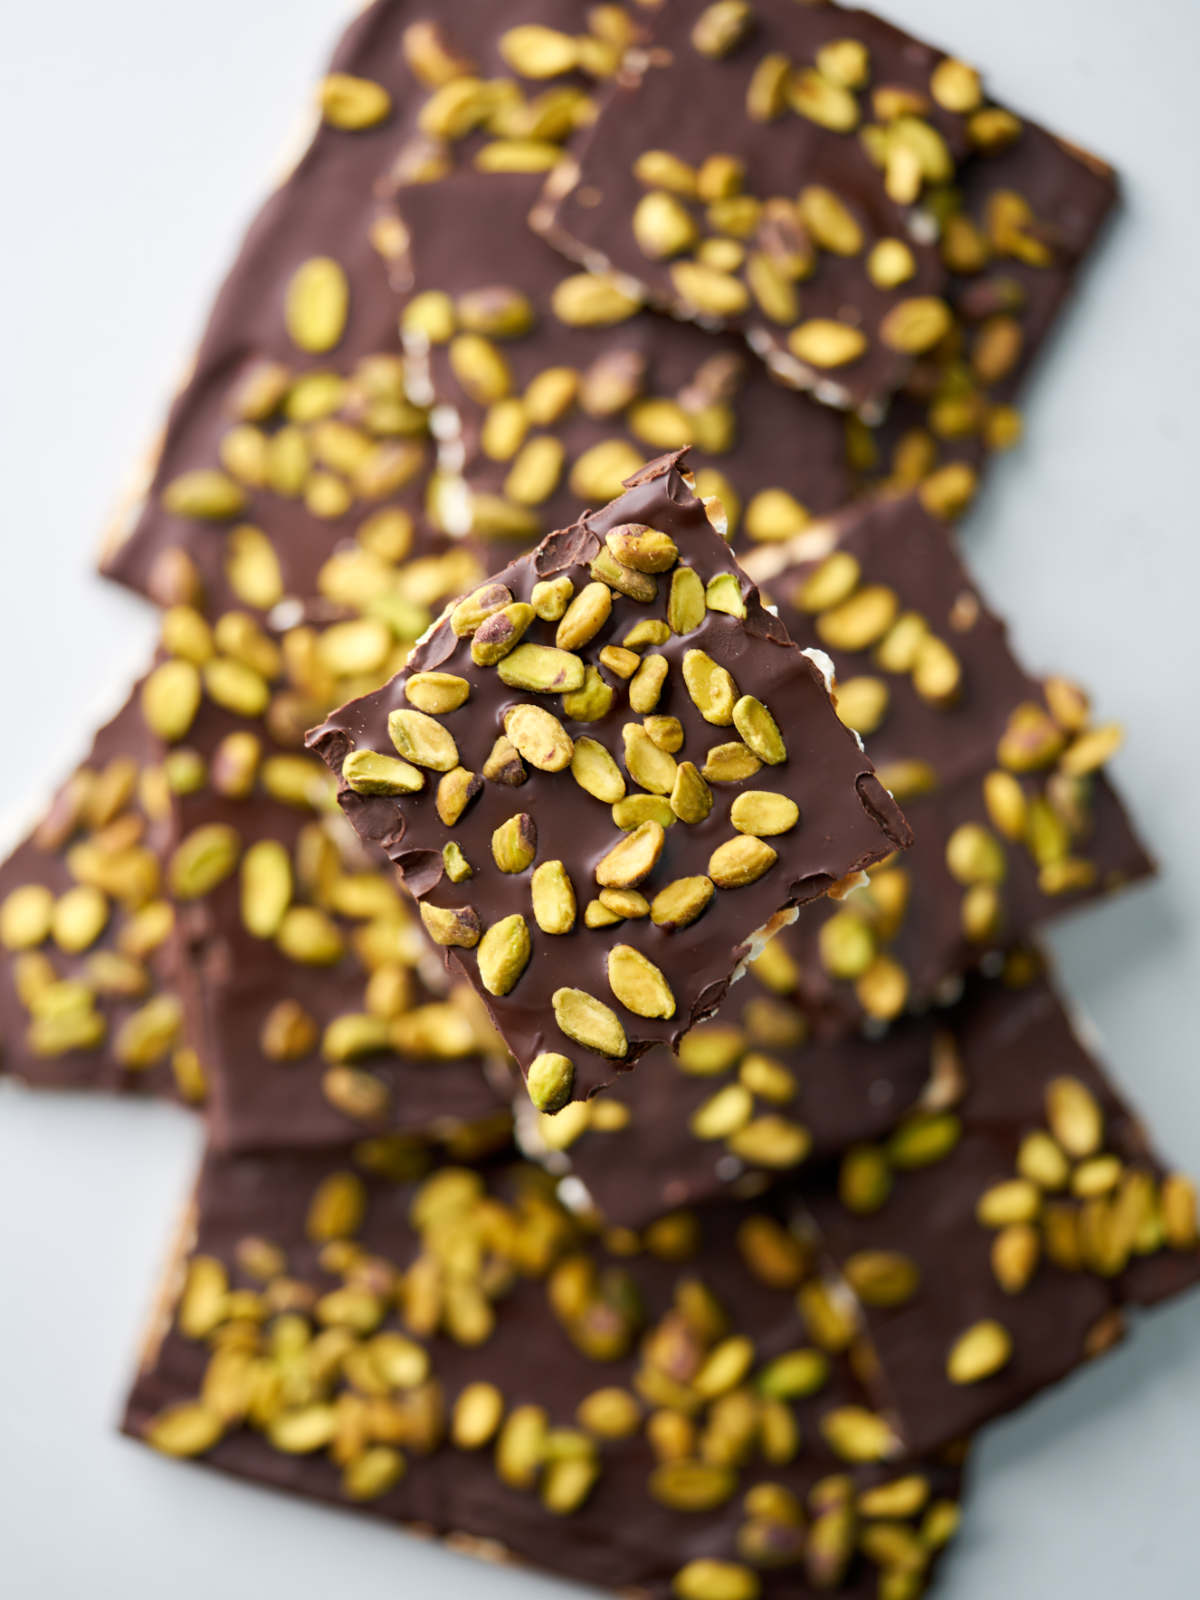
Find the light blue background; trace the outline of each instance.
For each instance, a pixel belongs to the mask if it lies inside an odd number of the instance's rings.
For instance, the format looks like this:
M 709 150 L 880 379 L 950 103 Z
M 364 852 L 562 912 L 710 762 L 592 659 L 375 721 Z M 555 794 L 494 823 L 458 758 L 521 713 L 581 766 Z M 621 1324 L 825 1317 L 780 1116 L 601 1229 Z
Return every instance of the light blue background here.
M 1194 0 L 893 1 L 890 16 L 984 67 L 995 94 L 1114 160 L 1125 178 L 1126 207 L 1030 397 L 1028 443 L 999 467 L 968 529 L 970 554 L 1030 665 L 1068 670 L 1095 688 L 1101 713 L 1126 720 L 1131 736 L 1116 771 L 1166 871 L 1161 883 L 1064 927 L 1054 940 L 1066 981 L 1103 1030 L 1116 1077 L 1139 1100 L 1173 1158 L 1200 1173 L 1200 755 L 1200 517 L 1197 513 L 1200 235 L 1198 211 L 1200 9 Z M 28 810 L 73 759 L 144 657 L 153 626 L 144 609 L 89 574 L 100 526 L 155 429 L 218 279 L 272 171 L 340 19 L 337 0 L 61 0 L 56 4 L 6 7 L 0 86 L 4 243 L 0 250 L 0 444 L 2 495 L 0 670 L 6 731 L 1 802 Z M 382 1528 L 159 1460 L 112 1433 L 154 1283 L 201 1144 L 198 1123 L 166 1108 L 7 1093 L 0 1097 L 0 1590 L 8 1600 L 257 1600 L 442 1596 L 549 1597 L 569 1591 L 521 1573 L 494 1572 Z M 1187 1600 L 1198 1591 L 1195 1506 L 1200 1490 L 1200 1299 L 1147 1320 L 1130 1346 L 990 1435 L 977 1454 L 974 1497 L 945 1591 L 975 1600 L 1123 1600 L 1131 1591 Z

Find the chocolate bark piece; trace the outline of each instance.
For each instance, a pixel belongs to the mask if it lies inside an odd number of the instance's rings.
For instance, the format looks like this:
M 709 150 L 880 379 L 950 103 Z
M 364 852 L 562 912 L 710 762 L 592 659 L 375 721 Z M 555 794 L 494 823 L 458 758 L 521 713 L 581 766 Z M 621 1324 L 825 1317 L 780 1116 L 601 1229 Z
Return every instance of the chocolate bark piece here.
M 944 211 L 941 252 L 951 276 L 945 294 L 954 316 L 954 327 L 934 349 L 918 359 L 884 419 L 873 431 L 850 419 L 850 454 L 867 479 L 906 489 L 923 480 L 925 502 L 945 514 L 956 515 L 972 495 L 977 474 L 990 452 L 1008 448 L 1021 437 L 1021 416 L 1015 406 L 1033 363 L 1058 323 L 1082 267 L 1095 248 L 1118 195 L 1115 174 L 1103 160 L 1024 119 L 1012 139 L 993 149 L 981 149 L 963 168 L 958 185 L 939 198 Z
M 944 1047 L 944 1028 L 934 1015 L 902 1018 L 882 1039 L 846 1031 L 844 1019 L 805 1005 L 795 994 L 799 977 L 793 947 L 803 948 L 794 928 L 781 931 L 751 965 L 747 980 L 729 996 L 718 1017 L 691 1030 L 674 1053 L 661 1050 L 594 1100 L 574 1103 L 553 1116 L 518 1107 L 518 1135 L 524 1149 L 556 1172 L 570 1172 L 610 1223 L 639 1228 L 671 1208 L 704 1202 L 722 1194 L 749 1196 L 841 1153 L 853 1143 L 884 1138 L 912 1111 L 941 1105 L 958 1092 L 958 1077 Z
M 686 483 L 675 454 L 648 466 L 623 496 L 498 573 L 439 623 L 388 687 L 344 707 L 308 738 L 340 779 L 339 799 L 364 838 L 380 841 L 418 901 L 426 927 L 480 991 L 522 1070 L 534 1073 L 534 1100 L 545 1110 L 599 1087 L 656 1043 L 676 1039 L 719 1005 L 740 962 L 793 911 L 909 839 L 905 821 L 850 735 L 832 718 L 822 675 L 764 608 Z
M 375 615 L 281 629 L 258 626 L 246 612 L 227 612 L 210 631 L 199 613 L 168 612 L 165 641 L 192 657 L 201 688 L 184 738 L 196 771 L 175 796 L 174 837 L 166 878 L 176 900 L 184 970 L 192 974 L 188 1024 L 210 1072 L 212 1138 L 233 1149 L 340 1144 L 354 1136 L 412 1132 L 449 1137 L 466 1124 L 497 1118 L 506 1126 L 507 1075 L 493 1088 L 484 1067 L 491 1043 L 487 1022 L 450 991 L 441 967 L 381 852 L 362 845 L 335 806 L 330 774 L 302 748 L 304 728 L 335 704 L 385 680 L 404 658 L 408 641 L 430 621 L 428 609 L 400 613 L 380 594 Z M 426 562 L 429 574 L 442 569 L 454 586 L 463 574 L 460 549 Z
M 148 684 L 138 681 L 120 711 L 97 732 L 89 754 L 51 801 L 37 824 L 0 868 L 0 1071 L 35 1087 L 86 1088 L 178 1098 L 192 1104 L 203 1100 L 207 1083 L 199 1059 L 182 1038 L 182 1009 L 172 943 L 173 911 L 165 891 L 159 858 L 169 832 L 169 765 L 164 766 L 162 745 L 148 727 L 142 709 Z
M 638 27 L 622 6 L 603 7 L 593 29 L 574 0 L 526 0 L 507 9 L 500 27 L 493 7 L 471 0 L 432 5 L 377 0 L 347 28 L 320 88 L 321 120 L 305 153 L 259 214 L 217 299 L 188 380 L 172 408 L 143 503 L 129 525 L 115 532 L 102 564 L 106 574 L 163 603 L 203 601 L 215 614 L 236 603 L 266 610 L 282 595 L 308 599 L 325 592 L 323 569 L 332 550 L 358 538 L 375 547 L 404 537 L 376 521 L 381 508 L 415 517 L 423 506 L 418 480 L 433 456 L 423 411 L 408 400 L 385 258 L 395 244 L 394 229 L 379 221 L 376 188 L 393 170 L 425 178 L 447 166 L 453 146 L 488 166 L 552 164 L 598 82 L 614 70 Z
M 746 560 L 797 641 L 829 650 L 836 668 L 838 713 L 866 739 L 881 776 L 913 818 L 916 844 L 903 859 L 874 869 L 870 888 L 834 908 L 812 908 L 796 930 L 809 941 L 800 979 L 809 1002 L 881 1021 L 942 997 L 963 972 L 1076 906 L 1148 875 L 1154 869 L 1103 769 L 1122 739 L 1117 725 L 1094 723 L 1087 695 L 1065 679 L 1031 677 L 1013 655 L 1005 629 L 965 572 L 948 528 L 913 495 L 853 508 L 808 536 L 808 559 L 789 561 L 802 546 L 757 553 Z
M 414 1169 L 411 1160 L 363 1174 L 346 1155 L 208 1156 L 201 1176 L 185 1260 L 178 1262 L 125 1416 L 124 1430 L 169 1454 L 197 1457 L 230 1474 L 362 1511 L 495 1561 L 522 1561 L 569 1578 L 651 1597 L 763 1596 L 919 1594 L 958 1522 L 959 1452 L 948 1458 L 892 1463 L 893 1436 L 874 1412 L 842 1349 L 843 1329 L 812 1272 L 810 1252 L 768 1205 L 676 1214 L 640 1236 L 626 1230 L 602 1237 L 556 1202 L 547 1175 L 526 1167 Z
M 641 286 L 656 303 L 708 323 L 741 329 L 785 379 L 838 407 L 856 406 L 875 420 L 917 356 L 937 343 L 950 324 L 930 193 L 953 180 L 963 159 L 1009 115 L 986 104 L 977 73 L 866 12 L 769 0 L 728 7 L 689 0 L 660 19 L 639 73 L 623 75 L 607 94 L 597 124 L 580 152 L 574 181 L 551 178 L 543 226 L 559 246 L 589 266 L 614 268 Z
M 735 545 L 789 537 L 815 516 L 841 508 L 856 490 L 847 457 L 843 418 L 774 382 L 737 335 L 711 332 L 643 308 L 615 282 L 577 271 L 524 224 L 542 182 L 538 175 L 482 173 L 468 168 L 435 183 L 402 187 L 394 198 L 409 246 L 396 264 L 395 281 L 408 305 L 401 324 L 426 352 L 430 393 L 458 413 L 474 533 L 486 539 L 531 543 L 619 494 L 624 480 L 665 449 L 691 445 L 697 492 L 721 497 Z
M 1022 965 L 1020 986 L 973 979 L 964 1000 L 946 1018 L 960 1057 L 964 1093 L 954 1111 L 912 1120 L 881 1145 L 863 1145 L 846 1154 L 836 1180 L 806 1198 L 827 1250 L 858 1291 L 863 1323 L 874 1350 L 879 1401 L 911 1450 L 923 1451 L 1014 1407 L 1112 1345 L 1121 1336 L 1122 1306 L 1151 1304 L 1194 1284 L 1200 1276 L 1193 1183 L 1165 1168 L 1134 1115 L 1080 1041 L 1052 988 Z

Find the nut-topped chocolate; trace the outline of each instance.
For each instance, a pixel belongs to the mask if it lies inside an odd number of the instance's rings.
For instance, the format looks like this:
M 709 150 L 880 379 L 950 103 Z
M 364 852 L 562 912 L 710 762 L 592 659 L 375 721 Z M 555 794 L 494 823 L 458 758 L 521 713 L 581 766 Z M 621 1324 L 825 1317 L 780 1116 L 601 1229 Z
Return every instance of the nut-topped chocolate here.
M 411 1148 L 367 1167 L 345 1155 L 209 1157 L 201 1177 L 189 1245 L 174 1274 L 169 1308 L 130 1397 L 124 1428 L 167 1455 L 200 1459 L 223 1471 L 432 1533 L 464 1551 L 659 1600 L 780 1600 L 834 1592 L 858 1600 L 919 1595 L 958 1525 L 959 1451 L 927 1459 L 894 1460 L 895 1437 L 855 1375 L 847 1325 L 814 1268 L 813 1250 L 770 1203 L 673 1213 L 642 1231 L 597 1229 L 556 1202 L 547 1176 L 527 1167 L 426 1165 Z
M 446 596 L 483 575 L 466 548 L 427 543 L 374 592 L 366 614 L 272 629 L 240 609 L 210 619 L 182 604 L 165 610 L 156 661 L 27 841 L 0 870 L 0 1012 L 5 1025 L 4 1069 L 34 1084 L 102 1086 L 209 1099 L 214 1138 L 232 1148 L 319 1144 L 402 1129 L 445 1135 L 465 1123 L 504 1114 L 506 1078 L 490 1087 L 482 1066 L 498 1049 L 482 1015 L 448 992 L 444 974 L 382 855 L 365 849 L 334 805 L 330 774 L 301 748 L 304 729 L 326 709 L 387 679 Z M 338 562 L 350 600 L 349 567 Z
M 164 662 L 156 671 L 197 687 L 170 731 L 176 751 L 185 751 L 192 771 L 174 793 L 174 837 L 165 868 L 183 953 L 189 1024 L 210 1071 L 212 1136 L 231 1149 L 325 1144 L 401 1130 L 442 1134 L 503 1112 L 505 1077 L 493 1089 L 484 1075 L 485 1058 L 497 1052 L 484 1016 L 450 992 L 443 972 L 381 852 L 363 846 L 333 803 L 333 782 L 323 764 L 302 750 L 303 729 L 326 709 L 385 680 L 404 660 L 412 638 L 430 621 L 430 610 L 379 592 L 372 613 L 323 624 L 270 629 L 243 612 L 226 612 L 211 628 L 199 613 L 176 607 L 164 618 Z M 454 588 L 477 570 L 460 547 L 427 556 L 426 579 Z M 431 587 L 426 598 L 436 603 L 446 591 Z
M 164 604 L 184 601 L 218 611 L 235 604 L 264 610 L 284 595 L 307 599 L 326 594 L 323 568 L 336 547 L 356 544 L 387 559 L 404 536 L 388 523 L 388 510 L 418 514 L 433 451 L 423 411 L 408 399 L 386 262 L 395 244 L 395 221 L 378 215 L 377 187 L 396 173 L 425 179 L 447 168 L 458 150 L 488 171 L 546 171 L 576 127 L 589 118 L 593 88 L 613 72 L 641 27 L 637 14 L 616 3 L 583 9 L 573 0 L 529 0 L 508 9 L 502 24 L 475 0 L 428 4 L 376 0 L 349 25 L 315 97 L 318 120 L 310 146 L 258 215 L 215 304 L 188 382 L 173 405 L 145 498 L 131 525 L 113 530 L 103 571 Z
M 150 724 L 178 708 L 177 692 L 152 672 L 136 684 L 119 712 L 97 732 L 89 755 L 56 794 L 29 835 L 0 867 L 0 1070 L 36 1087 L 101 1089 L 161 1095 L 195 1104 L 205 1098 L 208 1080 L 195 1049 L 185 1040 L 174 941 L 174 912 L 162 863 L 171 835 L 171 787 L 191 764 L 167 754 Z
M 954 325 L 933 348 L 918 358 L 883 420 L 873 430 L 854 417 L 847 419 L 849 461 L 866 478 L 900 490 L 922 484 L 925 503 L 942 515 L 957 515 L 973 496 L 980 466 L 991 452 L 1006 450 L 1020 440 L 1023 423 L 1016 406 L 1026 375 L 1060 317 L 1082 265 L 1094 247 L 1118 194 L 1113 170 L 1100 159 L 1023 117 L 1011 140 L 978 150 L 966 164 L 954 186 L 939 190 L 935 204 L 941 219 L 940 252 L 950 275 L 945 292 Z
M 1122 740 L 1119 726 L 1095 721 L 1087 694 L 1063 677 L 1034 678 L 1014 656 L 1003 624 L 971 581 L 944 524 L 912 495 L 856 507 L 803 537 L 804 545 L 752 554 L 747 565 L 776 603 L 794 638 L 828 650 L 835 664 L 838 715 L 867 740 L 884 781 L 913 815 L 916 840 L 911 853 L 872 869 L 870 885 L 835 909 L 815 908 L 796 932 L 808 942 L 800 963 L 800 982 L 811 1003 L 834 1004 L 878 1022 L 942 997 L 961 973 L 1072 907 L 1146 876 L 1153 868 L 1104 770 Z
M 826 1246 L 856 1294 L 874 1354 L 880 1400 L 910 1449 L 923 1451 L 1021 1403 L 1115 1343 L 1122 1335 L 1121 1307 L 1151 1304 L 1200 1281 L 1195 1185 L 1160 1161 L 1136 1119 L 1082 1043 L 1032 955 L 1011 956 L 1003 981 L 972 980 L 964 1000 L 945 1017 L 960 1064 L 962 1094 L 953 1106 L 909 1119 L 886 1141 L 860 1143 L 846 1153 L 827 1187 L 810 1181 L 803 1197 Z
M 844 1016 L 804 1003 L 796 957 L 805 944 L 795 927 L 779 931 L 750 965 L 747 981 L 730 994 L 717 1016 L 692 1028 L 673 1052 L 661 1049 L 590 1102 L 573 1102 L 554 1115 L 517 1108 L 517 1135 L 523 1149 L 555 1172 L 573 1174 L 608 1221 L 637 1228 L 676 1206 L 700 1203 L 722 1194 L 750 1197 L 844 1151 L 852 1143 L 883 1138 L 913 1110 L 950 1104 L 960 1091 L 959 1076 L 944 1048 L 944 1030 L 935 1014 L 901 1019 L 881 1041 L 846 1030 Z
M 761 603 L 670 455 L 647 467 L 619 500 L 548 540 L 453 607 L 384 690 L 346 706 L 309 737 L 341 780 L 339 799 L 364 836 L 381 842 L 419 902 L 426 928 L 476 984 L 545 1110 L 591 1092 L 657 1042 L 676 1039 L 719 1004 L 740 962 L 794 910 L 909 839 L 904 819 L 849 733 L 832 718 L 822 674 Z
M 393 270 L 405 303 L 400 323 L 412 346 L 423 351 L 432 397 L 453 407 L 459 421 L 473 532 L 484 539 L 530 543 L 620 493 L 623 481 L 663 450 L 689 445 L 698 494 L 721 498 L 734 547 L 786 538 L 850 499 L 856 485 L 848 464 L 843 418 L 776 383 L 735 334 L 709 332 L 644 308 L 617 282 L 580 272 L 527 228 L 524 220 L 539 190 L 536 176 L 483 174 L 467 168 L 432 184 L 404 186 L 394 198 L 407 243 Z
M 445 177 L 468 161 L 485 195 L 488 176 L 521 186 L 523 174 L 544 174 L 594 114 L 596 86 L 613 74 L 625 50 L 665 19 L 615 5 L 592 8 L 584 29 L 570 0 L 527 0 L 518 20 L 498 27 L 464 0 L 422 17 L 416 7 L 379 0 L 352 23 L 318 92 L 320 122 L 311 147 L 259 216 L 216 304 L 190 378 L 172 409 L 143 506 L 111 538 L 103 570 L 164 604 L 187 601 L 217 612 L 233 604 L 265 610 L 283 596 L 340 598 L 331 553 L 361 553 L 361 569 L 403 559 L 421 510 L 457 515 L 455 487 L 434 466 L 424 411 L 410 400 L 387 274 L 403 244 L 394 216 L 377 205 L 378 188 Z M 931 502 L 959 511 L 973 491 L 981 445 L 1010 443 L 1020 425 L 1011 409 L 1016 376 L 1041 337 L 1113 193 L 1097 163 L 1075 158 L 1049 135 L 994 112 L 993 129 L 1009 130 L 966 164 L 961 215 L 957 191 L 941 184 L 929 202 L 943 219 L 942 252 L 955 324 L 917 363 L 878 437 L 853 420 L 845 448 L 834 425 L 800 408 L 788 434 L 805 438 L 803 481 L 779 486 L 744 521 L 745 532 L 777 538 L 805 511 L 825 512 L 860 477 L 910 484 L 932 474 Z M 683 406 L 697 441 L 706 415 L 715 452 L 731 368 L 694 357 L 685 363 L 698 381 L 685 383 L 670 360 L 656 410 L 628 412 L 631 435 L 578 436 L 588 483 L 614 483 L 629 472 L 635 443 L 661 450 L 680 440 L 662 403 Z M 531 506 L 502 492 L 482 505 L 495 531 L 530 532 Z M 523 202 L 493 237 L 525 262 L 540 254 L 525 232 Z M 554 443 L 548 440 L 529 453 L 514 484 L 524 495 L 546 475 Z M 733 385 L 746 404 L 778 410 L 778 398 L 754 375 Z M 607 496 L 590 488 L 571 504 L 544 505 L 550 527 Z M 475 222 L 451 206 L 434 233 L 448 242 Z M 600 365 L 600 388 L 620 376 Z
M 551 178 L 545 226 L 559 245 L 591 268 L 614 268 L 670 309 L 708 324 L 739 327 L 787 380 L 838 406 L 856 406 L 876 418 L 916 357 L 938 344 L 952 323 L 930 194 L 950 183 L 971 148 L 1012 137 L 1017 119 L 987 104 L 977 72 L 863 11 L 783 0 L 749 0 L 735 5 L 686 0 L 663 15 L 638 75 L 628 74 L 612 88 L 572 173 Z

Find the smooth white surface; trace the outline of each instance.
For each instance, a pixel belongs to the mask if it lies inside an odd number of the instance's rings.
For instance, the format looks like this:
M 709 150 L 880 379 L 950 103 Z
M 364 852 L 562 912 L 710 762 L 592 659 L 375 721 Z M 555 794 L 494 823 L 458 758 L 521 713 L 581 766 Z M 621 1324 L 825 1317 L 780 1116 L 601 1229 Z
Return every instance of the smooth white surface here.
M 1200 319 L 1197 315 L 1200 8 L 1194 0 L 1014 0 L 965 6 L 952 0 L 888 0 L 888 15 L 984 66 L 996 94 L 1117 162 L 1127 204 L 1030 396 L 1028 443 L 998 468 L 968 526 L 969 552 L 1032 667 L 1066 669 L 1094 687 L 1100 709 L 1130 726 L 1117 774 L 1166 871 L 1160 884 L 1078 919 L 1054 938 L 1065 980 L 1102 1028 L 1115 1075 L 1142 1105 L 1172 1157 L 1200 1172 L 1200 875 L 1196 696 L 1200 688 L 1200 568 L 1196 484 Z M 148 441 L 216 285 L 341 18 L 337 0 L 208 0 L 201 8 L 154 0 L 65 0 L 7 7 L 0 65 L 0 121 L 5 223 L 0 265 L 4 366 L 0 397 L 5 529 L 0 544 L 0 669 L 7 729 L 0 804 L 28 807 L 79 754 L 98 713 L 115 704 L 153 633 L 149 615 L 88 571 L 99 530 L 123 479 Z M 0 1094 L 0 1594 L 7 1600 L 233 1600 L 547 1595 L 572 1592 L 524 1574 L 494 1572 L 378 1527 L 157 1459 L 112 1432 L 140 1326 L 201 1139 L 196 1123 L 167 1108 Z M 1200 1301 L 1192 1299 L 1145 1320 L 1129 1347 L 991 1434 L 978 1452 L 970 1513 L 944 1591 L 978 1600 L 1124 1600 L 1130 1592 L 1186 1600 L 1198 1593 L 1194 1506 L 1200 1491 Z

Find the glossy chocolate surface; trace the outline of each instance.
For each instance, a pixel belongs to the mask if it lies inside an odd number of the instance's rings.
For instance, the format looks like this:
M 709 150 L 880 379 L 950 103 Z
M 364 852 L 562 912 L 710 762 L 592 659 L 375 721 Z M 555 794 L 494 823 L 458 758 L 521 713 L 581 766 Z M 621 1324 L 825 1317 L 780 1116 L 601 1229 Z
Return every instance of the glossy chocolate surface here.
M 669 456 L 664 458 L 614 504 L 559 534 L 491 580 L 525 602 L 536 582 L 568 576 L 578 592 L 591 580 L 591 567 L 610 529 L 644 524 L 672 536 L 684 566 L 693 566 L 703 583 L 723 575 L 736 584 L 746 611 L 744 619 L 709 609 L 696 629 L 656 646 L 671 673 L 656 713 L 678 717 L 685 733 L 679 759 L 703 763 L 707 749 L 737 736 L 729 726 L 706 721 L 675 674 L 686 651 L 703 650 L 735 675 L 738 690 L 772 708 L 787 746 L 787 759 L 740 783 L 712 785 L 712 809 L 703 821 L 669 828 L 647 894 L 680 877 L 705 874 L 711 853 L 730 838 L 729 807 L 740 791 L 759 787 L 785 794 L 799 805 L 799 823 L 777 841 L 777 859 L 752 883 L 718 892 L 698 921 L 673 931 L 642 918 L 602 929 L 581 926 L 596 864 L 622 838 L 609 810 L 575 783 L 570 772 L 529 771 L 518 787 L 488 780 L 457 825 L 446 827 L 436 809 L 437 772 L 418 794 L 398 800 L 356 794 L 344 781 L 338 797 L 363 836 L 382 843 L 417 898 L 440 907 L 475 906 L 484 927 L 531 910 L 528 873 L 498 873 L 492 864 L 492 834 L 512 817 L 525 813 L 536 824 L 536 861 L 562 860 L 573 882 L 580 910 L 573 931 L 553 937 L 533 932 L 533 955 L 511 993 L 484 997 L 511 1050 L 525 1069 L 539 1052 L 567 1047 L 576 1061 L 575 1093 L 588 1094 L 656 1042 L 674 1039 L 719 1004 L 753 934 L 782 911 L 823 894 L 841 878 L 909 840 L 904 821 L 852 738 L 833 718 L 820 673 L 762 606 Z M 417 671 L 438 670 L 466 676 L 472 697 L 444 720 L 468 772 L 480 771 L 520 694 L 506 687 L 497 669 L 476 667 L 469 646 L 445 619 L 415 652 L 404 672 L 380 692 L 348 705 L 309 737 L 336 774 L 354 749 L 391 753 L 388 714 L 406 705 L 405 683 Z M 612 947 L 631 943 L 662 969 L 675 998 L 672 1016 L 653 1020 L 622 1013 L 629 1048 L 616 1059 L 565 1042 L 554 1021 L 550 997 L 567 985 L 609 1002 L 606 964 Z M 664 575 L 647 603 L 617 596 L 608 619 L 582 651 L 589 662 L 637 623 L 666 617 L 668 576 Z M 619 755 L 623 727 L 638 720 L 628 709 L 624 679 L 603 668 L 615 693 L 611 710 L 598 722 L 565 725 L 572 736 L 597 739 Z M 462 884 L 443 875 L 442 848 L 457 841 L 475 874 Z M 522 643 L 553 644 L 555 625 L 535 620 Z M 475 958 L 466 950 L 452 956 L 476 982 Z

